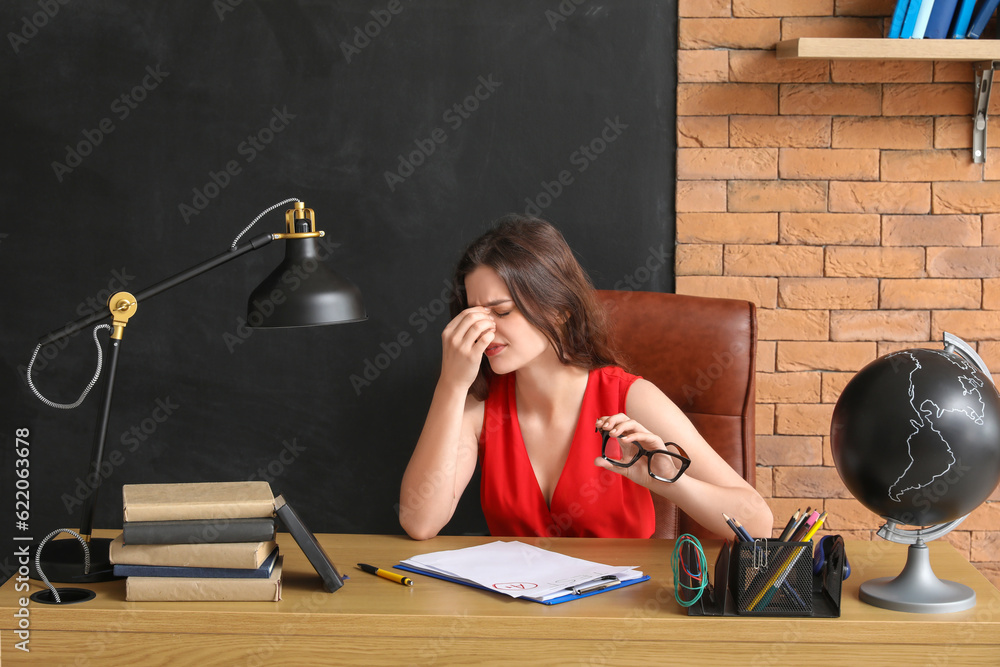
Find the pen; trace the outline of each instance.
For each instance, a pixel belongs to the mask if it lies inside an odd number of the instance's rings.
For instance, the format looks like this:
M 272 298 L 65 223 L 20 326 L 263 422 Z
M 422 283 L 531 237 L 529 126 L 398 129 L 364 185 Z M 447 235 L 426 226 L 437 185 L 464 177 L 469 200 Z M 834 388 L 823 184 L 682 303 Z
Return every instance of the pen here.
M 413 581 L 409 577 L 403 576 L 390 571 L 384 570 L 375 566 L 362 563 L 357 563 L 359 568 L 366 572 L 406 586 L 413 586 Z

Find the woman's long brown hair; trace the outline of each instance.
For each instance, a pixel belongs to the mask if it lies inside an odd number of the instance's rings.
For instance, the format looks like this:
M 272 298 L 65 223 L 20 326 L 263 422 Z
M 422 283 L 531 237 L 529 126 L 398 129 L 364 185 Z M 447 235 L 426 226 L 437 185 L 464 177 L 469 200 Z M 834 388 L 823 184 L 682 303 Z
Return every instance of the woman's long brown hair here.
M 553 346 L 561 362 L 591 370 L 605 366 L 623 366 L 621 358 L 610 346 L 605 310 L 597 300 L 592 283 L 576 259 L 561 233 L 547 221 L 513 214 L 498 219 L 490 230 L 469 245 L 457 266 L 454 278 L 458 296 L 451 304 L 452 317 L 469 307 L 465 284 L 466 276 L 480 266 L 491 267 L 505 283 L 516 306 L 529 322 L 543 332 Z M 493 373 L 488 361 L 484 356 L 477 377 L 469 392 L 479 400 L 485 400 Z

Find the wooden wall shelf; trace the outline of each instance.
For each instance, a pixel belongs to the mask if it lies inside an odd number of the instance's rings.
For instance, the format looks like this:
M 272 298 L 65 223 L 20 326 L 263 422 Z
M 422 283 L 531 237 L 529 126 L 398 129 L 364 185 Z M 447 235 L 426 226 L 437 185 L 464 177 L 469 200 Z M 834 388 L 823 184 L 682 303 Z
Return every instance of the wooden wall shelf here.
M 1000 68 L 1000 40 L 993 40 L 853 38 L 799 38 L 777 42 L 775 50 L 777 59 L 881 60 L 963 61 L 975 63 L 973 134 L 973 162 L 984 163 L 986 158 L 986 134 L 988 109 L 994 71 Z
M 851 38 L 799 38 L 777 42 L 776 53 L 778 58 L 838 59 L 935 60 L 944 61 L 977 61 L 1000 60 L 1000 40 L 913 39 Z

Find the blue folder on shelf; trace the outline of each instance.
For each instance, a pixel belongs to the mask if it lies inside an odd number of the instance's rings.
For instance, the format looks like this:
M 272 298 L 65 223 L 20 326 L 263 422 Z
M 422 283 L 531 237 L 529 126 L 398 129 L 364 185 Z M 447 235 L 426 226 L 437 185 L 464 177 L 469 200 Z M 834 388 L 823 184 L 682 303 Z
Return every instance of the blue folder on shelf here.
M 952 23 L 955 16 L 958 0 L 936 0 L 932 9 L 924 36 L 927 39 L 944 39 L 948 37 L 948 31 Z
M 960 4 L 957 11 L 951 37 L 955 39 L 965 39 L 971 22 L 976 0 L 960 0 Z
M 899 37 L 905 39 L 912 38 L 920 9 L 922 5 L 922 0 L 911 0 L 906 11 L 901 31 Z
M 967 33 L 967 38 L 974 39 L 978 39 L 988 23 L 1000 2 L 1000 0 L 986 0 L 980 5 L 978 5 Z
M 650 575 L 643 575 L 637 578 L 610 584 L 598 579 L 576 587 L 581 592 L 574 592 L 571 588 L 567 588 L 567 595 L 541 600 L 528 597 L 516 598 L 547 605 L 555 605 L 608 592 L 650 580 Z M 438 573 L 423 570 L 408 565 L 398 564 L 395 569 L 423 575 L 495 593 L 498 592 L 485 586 L 460 579 L 445 576 Z
M 897 0 L 890 26 L 888 38 L 900 38 L 903 25 L 907 10 L 912 0 Z
M 929 18 L 936 0 L 921 0 L 920 7 L 916 17 L 914 26 L 910 37 L 916 39 L 924 38 Z

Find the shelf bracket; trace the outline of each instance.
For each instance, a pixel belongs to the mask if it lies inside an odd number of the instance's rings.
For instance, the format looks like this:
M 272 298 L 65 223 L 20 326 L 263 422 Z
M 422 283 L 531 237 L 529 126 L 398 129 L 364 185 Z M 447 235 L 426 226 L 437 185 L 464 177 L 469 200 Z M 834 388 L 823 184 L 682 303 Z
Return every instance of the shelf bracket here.
M 988 110 L 992 87 L 994 71 L 1000 68 L 1000 61 L 985 61 L 975 63 L 975 110 L 973 130 L 973 163 L 986 163 Z

